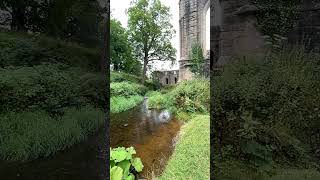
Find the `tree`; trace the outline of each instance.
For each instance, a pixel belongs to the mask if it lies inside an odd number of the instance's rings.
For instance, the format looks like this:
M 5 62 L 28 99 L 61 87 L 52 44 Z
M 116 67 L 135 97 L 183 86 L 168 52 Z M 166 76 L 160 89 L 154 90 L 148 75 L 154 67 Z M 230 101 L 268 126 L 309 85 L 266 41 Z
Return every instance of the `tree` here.
M 139 61 L 135 58 L 133 57 L 132 48 L 132 47 L 129 42 L 127 30 L 123 27 L 119 21 L 115 19 L 111 19 L 110 24 L 110 43 L 111 55 L 110 53 L 111 62 L 114 66 L 114 70 L 118 71 L 122 71 L 128 73 L 132 73 L 138 75 L 141 71 L 141 65 Z
M 17 31 L 25 31 L 30 30 L 35 31 L 39 31 L 44 29 L 45 19 L 47 16 L 48 7 L 49 3 L 48 0 L 1 0 L 0 3 L 0 9 L 4 10 L 10 13 L 12 17 L 11 24 L 11 29 Z
M 191 60 L 191 64 L 190 68 L 191 72 L 197 76 L 202 76 L 204 72 L 204 68 L 203 68 L 205 61 L 205 59 L 203 55 L 203 50 L 200 44 L 198 43 L 194 43 L 193 45 L 192 43 L 192 48 L 189 59 Z
M 145 83 L 146 73 L 148 64 L 153 61 L 175 61 L 175 54 L 176 50 L 171 45 L 170 41 L 175 33 L 174 29 L 170 22 L 171 16 L 169 12 L 169 7 L 164 6 L 159 0 L 133 0 L 129 9 L 128 10 L 128 27 L 130 42 L 133 42 L 134 52 L 137 58 L 143 60 L 142 83 L 143 84 Z

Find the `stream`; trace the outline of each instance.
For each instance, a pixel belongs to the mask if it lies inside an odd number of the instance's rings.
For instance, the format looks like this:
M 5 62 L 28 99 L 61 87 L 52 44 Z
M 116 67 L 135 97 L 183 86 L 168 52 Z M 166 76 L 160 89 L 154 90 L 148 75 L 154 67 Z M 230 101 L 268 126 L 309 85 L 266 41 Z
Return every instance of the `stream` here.
M 166 164 L 168 159 L 172 154 L 177 135 L 182 124 L 176 119 L 166 110 L 159 111 L 154 109 L 150 110 L 147 105 L 147 99 L 145 99 L 143 103 L 128 111 L 111 115 L 110 130 L 110 146 L 113 148 L 122 146 L 127 147 L 133 146 L 137 152 L 136 156 L 141 158 L 144 166 L 142 173 L 140 173 L 141 178 L 151 179 L 152 175 L 157 176 L 161 174 Z
M 102 128 L 94 135 L 93 135 L 83 142 L 75 145 L 70 148 L 63 151 L 57 153 L 47 158 L 39 159 L 32 161 L 24 163 L 17 163 L 0 162 L 0 179 L 7 180 L 107 180 L 107 170 L 106 166 L 107 160 L 107 153 L 106 151 L 107 143 L 105 140 L 106 128 Z
M 160 174 L 165 166 L 168 159 L 172 154 L 174 143 L 181 125 L 179 121 L 172 117 L 168 111 L 149 110 L 147 106 L 147 99 L 144 102 L 132 109 L 125 112 L 111 115 L 110 130 L 110 143 L 111 147 L 116 147 L 123 146 L 128 147 L 133 146 L 137 152 L 136 156 L 141 158 L 144 165 L 143 173 L 140 173 L 141 178 L 151 179 L 152 175 L 156 176 Z M 108 179 L 106 166 L 107 162 L 107 143 L 105 134 L 106 128 L 101 128 L 96 134 L 92 135 L 86 140 L 67 149 L 59 152 L 49 157 L 37 159 L 29 162 L 8 162 L 0 161 L 0 179 L 9 180 L 104 180 Z

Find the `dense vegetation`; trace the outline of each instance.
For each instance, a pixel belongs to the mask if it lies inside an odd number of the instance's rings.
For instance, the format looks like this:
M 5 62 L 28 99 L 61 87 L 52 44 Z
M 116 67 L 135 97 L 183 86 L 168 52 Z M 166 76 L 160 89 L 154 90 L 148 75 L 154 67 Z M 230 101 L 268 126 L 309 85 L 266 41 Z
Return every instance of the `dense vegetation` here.
M 136 76 L 124 73 L 111 72 L 110 96 L 110 100 L 111 108 L 110 106 L 111 113 L 117 113 L 125 111 L 130 109 L 136 106 L 143 101 L 143 96 L 146 92 L 148 88 L 140 84 L 140 78 L 136 77 Z
M 320 93 L 319 72 L 319 55 L 304 53 L 303 49 L 285 49 L 279 52 L 273 53 L 263 58 L 247 59 L 237 59 L 225 68 L 222 75 L 214 78 L 212 96 L 214 103 L 212 110 L 214 125 L 212 129 L 215 139 L 215 156 L 216 172 L 219 178 L 236 179 L 242 175 L 248 179 L 267 179 L 274 175 L 274 179 L 278 179 L 287 173 L 288 177 L 297 178 L 309 173 L 311 178 L 316 179 L 320 174 L 313 169 L 318 168 L 317 160 L 319 156 L 319 107 Z
M 28 35 L 21 33 L 0 33 L 0 52 L 1 56 L 0 79 L 0 101 L 2 105 L 0 109 L 0 158 L 7 160 L 29 160 L 41 157 L 49 156 L 57 151 L 62 150 L 82 140 L 102 126 L 104 120 L 103 116 L 106 103 L 106 95 L 104 87 L 106 83 L 105 76 L 98 71 L 100 55 L 96 49 L 86 48 L 79 45 L 54 39 L 40 35 Z
M 151 108 L 163 109 L 167 109 L 175 113 L 189 113 L 189 114 L 194 113 L 208 113 L 210 108 L 209 103 L 210 105 L 210 92 L 209 88 L 210 88 L 209 80 L 205 79 L 194 79 L 194 80 L 182 82 L 177 86 L 172 89 L 168 92 L 164 91 L 164 94 L 158 91 L 148 93 L 149 98 L 148 99 L 148 106 Z

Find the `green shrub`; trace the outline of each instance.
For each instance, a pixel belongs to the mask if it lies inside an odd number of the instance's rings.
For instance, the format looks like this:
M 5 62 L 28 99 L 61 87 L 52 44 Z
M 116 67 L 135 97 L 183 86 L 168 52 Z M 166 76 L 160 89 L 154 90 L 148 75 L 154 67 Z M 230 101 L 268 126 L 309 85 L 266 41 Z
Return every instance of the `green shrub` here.
M 110 178 L 114 180 L 118 180 L 127 179 L 134 180 L 135 178 L 135 174 L 142 171 L 144 167 L 142 163 L 140 158 L 136 157 L 134 159 L 133 155 L 137 153 L 133 147 L 127 148 L 121 147 L 117 147 L 119 148 L 110 148 Z
M 226 66 L 222 75 L 213 79 L 214 83 L 214 87 L 212 97 L 215 103 L 212 114 L 215 122 L 214 131 L 222 133 L 219 135 L 222 146 L 231 145 L 237 158 L 243 158 L 247 160 L 255 160 L 248 163 L 254 166 L 259 165 L 261 168 L 273 161 L 280 162 L 288 162 L 301 165 L 310 161 L 312 154 L 310 150 L 315 150 L 319 145 L 319 130 L 320 125 L 318 120 L 319 115 L 320 87 L 319 79 L 320 75 L 319 62 L 319 57 L 313 54 L 306 54 L 302 50 L 294 49 L 292 50 L 284 50 L 261 59 L 239 59 Z
M 209 112 L 210 106 L 210 85 L 209 80 L 203 79 L 194 79 L 196 80 L 186 81 L 181 83 L 169 93 L 172 98 L 175 102 L 174 105 L 179 109 L 186 112 L 192 112 L 190 113 L 199 112 Z
M 149 94 L 148 100 L 148 104 L 149 108 L 162 109 L 167 108 L 169 107 L 166 107 L 167 96 L 162 94 L 159 92 L 153 92 Z
M 127 97 L 119 96 L 114 96 L 110 98 L 110 109 L 111 113 L 118 113 L 123 112 L 132 108 L 136 106 L 143 101 L 144 98 L 141 96 L 138 95 L 134 96 Z
M 124 96 L 126 97 L 138 95 L 144 95 L 147 91 L 147 89 L 143 86 L 135 83 L 127 82 L 115 82 L 110 84 L 110 95 L 113 96 Z
M 59 40 L 52 39 L 41 35 L 29 35 L 14 33 L 0 33 L 0 67 L 13 66 L 29 66 L 38 65 L 44 62 L 57 63 L 61 63 L 75 67 L 80 67 L 85 69 L 97 71 L 100 58 L 100 52 L 95 49 L 91 49 L 82 47 L 74 43 L 69 43 Z
M 42 64 L 31 67 L 8 67 L 4 69 L 0 69 L 0 103 L 3 104 L 0 108 L 0 112 L 15 111 L 37 110 L 41 109 L 54 114 L 60 113 L 64 107 L 79 106 L 86 104 L 92 104 L 102 108 L 106 103 L 106 92 L 105 87 L 106 83 L 103 75 L 95 73 L 84 73 L 81 69 L 73 68 L 59 64 Z
M 28 112 L 19 112 L 21 113 L 11 112 L 0 115 L 0 159 L 12 161 L 23 161 L 35 159 L 42 157 L 46 157 L 58 151 L 62 150 L 79 142 L 87 137 L 92 132 L 96 131 L 104 122 L 104 113 L 90 106 L 86 106 L 79 109 L 73 108 L 69 108 L 65 109 L 65 114 L 61 117 L 54 118 L 44 111 Z
M 129 74 L 121 72 L 111 72 L 110 75 L 110 81 L 111 83 L 116 82 L 122 82 L 129 81 L 127 82 L 137 83 L 137 84 L 141 82 L 141 78 L 134 75 Z

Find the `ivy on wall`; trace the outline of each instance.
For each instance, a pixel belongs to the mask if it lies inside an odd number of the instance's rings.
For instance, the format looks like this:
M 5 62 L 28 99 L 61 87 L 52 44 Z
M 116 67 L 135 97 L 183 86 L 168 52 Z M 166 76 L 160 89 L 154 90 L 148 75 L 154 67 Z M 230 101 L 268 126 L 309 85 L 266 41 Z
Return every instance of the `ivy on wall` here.
M 271 36 L 271 37 L 275 35 L 275 34 L 279 35 L 284 36 L 295 26 L 297 21 L 296 21 L 300 14 L 300 4 L 301 6 L 303 0 L 251 0 L 258 8 L 259 10 L 257 15 L 258 23 L 259 28 L 263 34 Z

